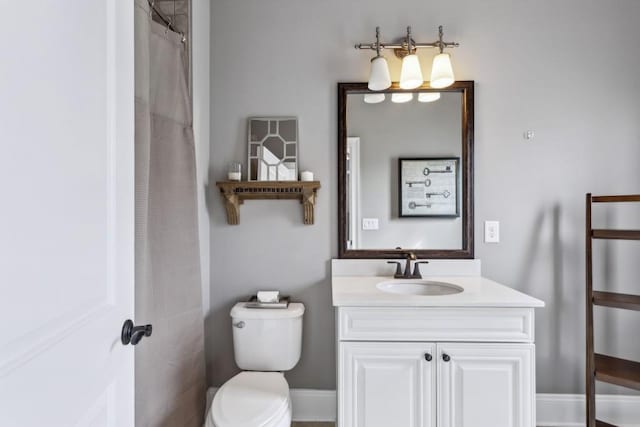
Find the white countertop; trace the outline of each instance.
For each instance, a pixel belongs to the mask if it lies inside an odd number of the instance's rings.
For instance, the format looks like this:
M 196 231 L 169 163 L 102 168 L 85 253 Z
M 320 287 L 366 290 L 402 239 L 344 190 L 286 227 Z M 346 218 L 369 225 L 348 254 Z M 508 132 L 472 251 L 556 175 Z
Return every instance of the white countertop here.
M 462 287 L 464 291 L 457 294 L 434 296 L 405 295 L 384 292 L 375 287 L 378 283 L 386 281 L 412 281 L 416 280 L 395 279 L 388 276 L 333 276 L 332 281 L 332 292 L 333 306 L 379 306 L 436 307 L 543 307 L 545 302 L 486 278 L 478 276 L 432 276 L 424 277 L 425 280 L 450 283 Z

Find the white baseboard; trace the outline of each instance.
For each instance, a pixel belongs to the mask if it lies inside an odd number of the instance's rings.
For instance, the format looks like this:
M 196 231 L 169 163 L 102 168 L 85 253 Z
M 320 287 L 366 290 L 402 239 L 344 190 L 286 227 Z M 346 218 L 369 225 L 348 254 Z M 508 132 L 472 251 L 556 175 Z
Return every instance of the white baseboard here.
M 585 395 L 567 394 L 537 394 L 536 399 L 536 405 L 537 425 L 541 427 L 584 427 L 585 405 Z M 291 389 L 291 395 L 294 421 L 336 421 L 336 392 L 331 390 Z M 613 423 L 621 427 L 640 427 L 640 396 L 618 395 L 597 395 L 597 409 L 599 419 Z M 207 393 L 208 400 L 207 409 L 216 390 L 212 388 Z
M 335 421 L 337 412 L 336 407 L 336 392 L 332 390 L 294 389 L 290 391 L 293 410 L 293 421 L 327 421 L 331 422 Z
M 572 394 L 537 394 L 537 426 L 570 427 L 585 427 L 585 396 Z M 596 404 L 598 419 L 612 423 L 621 427 L 640 427 L 640 396 L 616 395 L 596 395 Z

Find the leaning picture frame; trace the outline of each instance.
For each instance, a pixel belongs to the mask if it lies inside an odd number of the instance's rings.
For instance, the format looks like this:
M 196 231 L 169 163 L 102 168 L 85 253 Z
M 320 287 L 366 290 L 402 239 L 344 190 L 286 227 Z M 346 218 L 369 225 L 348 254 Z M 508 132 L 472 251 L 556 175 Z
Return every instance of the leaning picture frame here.
M 399 216 L 404 218 L 409 217 L 460 217 L 459 196 L 459 179 L 460 157 L 433 157 L 431 158 L 400 158 L 398 162 L 398 186 Z

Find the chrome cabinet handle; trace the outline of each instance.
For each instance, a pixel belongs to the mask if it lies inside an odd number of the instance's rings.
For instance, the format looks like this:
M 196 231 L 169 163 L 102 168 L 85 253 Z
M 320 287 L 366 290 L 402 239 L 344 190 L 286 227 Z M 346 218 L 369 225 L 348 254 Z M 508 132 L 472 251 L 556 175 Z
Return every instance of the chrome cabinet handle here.
M 236 323 L 233 323 L 233 326 L 237 328 L 243 328 L 245 327 L 245 323 L 244 321 L 240 321 Z

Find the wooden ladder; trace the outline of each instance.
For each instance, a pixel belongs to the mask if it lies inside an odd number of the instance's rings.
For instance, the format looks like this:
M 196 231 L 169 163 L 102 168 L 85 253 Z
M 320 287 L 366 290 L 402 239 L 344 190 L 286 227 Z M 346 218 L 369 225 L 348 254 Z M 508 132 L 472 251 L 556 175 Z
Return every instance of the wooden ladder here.
M 640 311 L 640 295 L 634 295 L 597 291 L 593 291 L 593 262 L 592 243 L 593 239 L 640 240 L 640 230 L 592 229 L 592 203 L 603 203 L 640 202 L 640 195 L 592 196 L 589 192 L 586 196 L 586 324 L 586 411 L 587 427 L 616 427 L 613 425 L 596 419 L 595 388 L 595 380 L 600 381 L 637 390 L 640 390 L 640 363 L 594 352 L 594 333 L 593 310 L 594 305 Z

